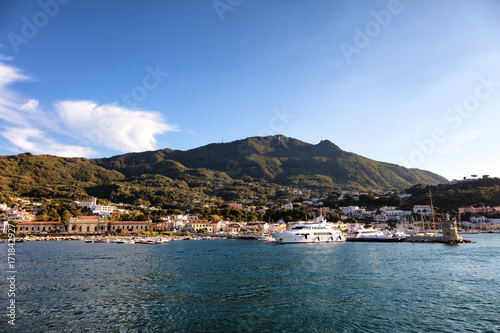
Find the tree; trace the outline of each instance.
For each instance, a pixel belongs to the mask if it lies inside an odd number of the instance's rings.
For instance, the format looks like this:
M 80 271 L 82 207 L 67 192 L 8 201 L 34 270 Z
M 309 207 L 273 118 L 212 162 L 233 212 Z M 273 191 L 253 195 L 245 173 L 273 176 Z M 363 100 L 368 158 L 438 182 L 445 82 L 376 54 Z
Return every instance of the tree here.
M 61 214 L 61 221 L 65 223 L 68 223 L 71 216 L 70 212 L 68 210 L 64 210 Z
M 338 221 L 340 218 L 340 217 L 337 213 L 333 212 L 329 212 L 325 214 L 325 219 L 326 217 L 327 221 L 334 222 Z

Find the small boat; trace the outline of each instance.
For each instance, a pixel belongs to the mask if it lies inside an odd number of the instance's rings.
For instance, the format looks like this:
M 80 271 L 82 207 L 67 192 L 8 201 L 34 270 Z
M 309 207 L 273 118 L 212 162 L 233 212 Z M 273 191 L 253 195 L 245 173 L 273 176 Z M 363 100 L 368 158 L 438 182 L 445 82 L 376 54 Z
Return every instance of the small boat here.
M 275 242 L 276 240 L 272 235 L 268 234 L 265 234 L 257 236 L 257 240 L 262 241 Z
M 398 230 L 392 232 L 393 237 L 394 237 L 398 239 L 405 240 L 407 237 L 408 239 L 408 233 L 407 235 L 404 231 Z
M 100 239 L 95 240 L 94 243 L 107 243 L 110 241 L 107 239 L 100 238 Z

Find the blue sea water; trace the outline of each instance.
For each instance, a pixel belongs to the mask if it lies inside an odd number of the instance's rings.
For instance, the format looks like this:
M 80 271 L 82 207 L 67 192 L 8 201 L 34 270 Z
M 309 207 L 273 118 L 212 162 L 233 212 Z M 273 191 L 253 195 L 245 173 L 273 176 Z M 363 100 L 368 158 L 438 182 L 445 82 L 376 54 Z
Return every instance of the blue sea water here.
M 500 332 L 500 234 L 466 235 L 477 243 L 460 245 L 395 243 L 347 243 L 279 245 L 254 241 L 221 240 L 211 241 L 178 241 L 160 245 L 130 244 L 89 244 L 78 241 L 16 243 L 16 327 L 8 325 L 6 314 L 0 324 L 0 331 L 29 332 Z M 7 282 L 2 279 L 2 309 L 8 307 Z M 4 261 L 0 267 L 6 273 L 7 246 L 3 242 L 1 253 Z

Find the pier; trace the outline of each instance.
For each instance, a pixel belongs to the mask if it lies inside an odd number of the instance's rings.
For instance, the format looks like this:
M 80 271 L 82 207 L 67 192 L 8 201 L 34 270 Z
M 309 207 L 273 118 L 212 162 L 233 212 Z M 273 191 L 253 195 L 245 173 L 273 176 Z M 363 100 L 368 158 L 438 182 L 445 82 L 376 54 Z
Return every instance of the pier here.
M 422 243 L 438 243 L 451 244 L 470 243 L 474 243 L 473 241 L 463 238 L 460 237 L 454 238 L 446 236 L 410 236 L 405 239 L 405 242 Z

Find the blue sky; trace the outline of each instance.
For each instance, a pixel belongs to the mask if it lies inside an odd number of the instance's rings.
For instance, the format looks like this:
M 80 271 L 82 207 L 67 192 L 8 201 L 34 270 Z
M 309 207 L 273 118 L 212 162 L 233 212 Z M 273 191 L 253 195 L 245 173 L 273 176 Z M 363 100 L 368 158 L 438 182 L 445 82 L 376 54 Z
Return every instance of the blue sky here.
M 256 0 L 98 1 L 56 0 L 24 1 L 4 0 L 0 5 L 0 154 L 7 155 L 29 151 L 33 153 L 91 157 L 111 156 L 127 152 L 168 148 L 186 150 L 214 142 L 231 141 L 251 136 L 282 134 L 315 144 L 327 138 L 343 149 L 377 160 L 430 170 L 451 179 L 474 174 L 500 176 L 500 157 L 496 146 L 500 140 L 500 1 L 388 1 Z

